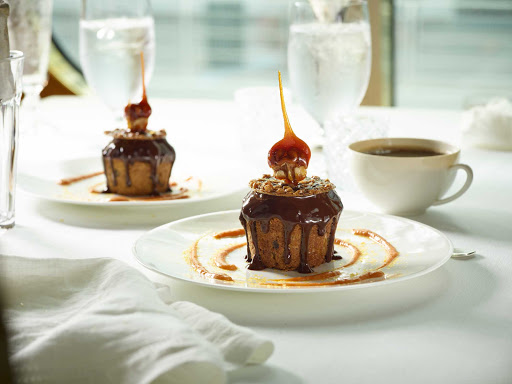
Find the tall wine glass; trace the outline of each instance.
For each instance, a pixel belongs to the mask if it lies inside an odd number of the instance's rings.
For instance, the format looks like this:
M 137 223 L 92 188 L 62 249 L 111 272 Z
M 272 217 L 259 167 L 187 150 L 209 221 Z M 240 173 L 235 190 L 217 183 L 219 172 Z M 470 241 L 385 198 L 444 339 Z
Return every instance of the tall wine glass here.
M 142 95 L 142 85 L 140 56 L 141 50 L 144 54 L 145 70 L 145 81 L 148 85 L 154 68 L 155 52 L 155 43 L 154 22 L 151 12 L 150 0 L 82 0 L 82 10 L 80 24 L 80 60 L 85 77 L 89 85 L 103 101 L 112 112 L 118 127 L 124 126 L 123 119 L 124 108 L 129 102 Z
M 322 127 L 327 120 L 342 115 L 351 114 L 361 102 L 367 90 L 370 75 L 371 61 L 371 39 L 367 3 L 363 0 L 292 0 L 290 8 L 290 20 L 288 50 L 288 66 L 293 94 L 304 107 Z
M 24 119 L 22 126 L 22 131 L 34 133 L 38 131 L 36 127 L 38 123 L 37 114 L 41 92 L 48 82 L 48 68 L 51 38 L 52 12 L 53 0 L 10 0 L 11 11 L 9 17 L 9 26 L 10 48 L 24 52 L 24 72 L 22 83 L 24 98 L 22 104 Z

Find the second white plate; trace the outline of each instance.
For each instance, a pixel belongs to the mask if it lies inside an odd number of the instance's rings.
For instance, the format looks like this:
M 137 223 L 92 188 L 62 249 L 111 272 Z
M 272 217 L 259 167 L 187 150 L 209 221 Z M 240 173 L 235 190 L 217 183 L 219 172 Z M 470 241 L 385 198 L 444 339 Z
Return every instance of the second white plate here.
M 353 289 L 388 284 L 420 276 L 434 270 L 444 264 L 451 256 L 453 248 L 447 237 L 437 230 L 423 224 L 399 217 L 354 211 L 343 211 L 335 237 L 348 240 L 359 247 L 363 255 L 359 260 L 344 271 L 345 276 L 356 276 L 377 269 L 385 256 L 380 245 L 367 238 L 357 238 L 351 233 L 351 229 L 364 228 L 373 231 L 380 235 L 395 247 L 400 255 L 391 263 L 380 270 L 386 274 L 386 279 L 376 281 L 368 281 L 355 284 L 321 286 L 293 286 L 279 287 L 257 283 L 293 278 L 301 275 L 296 272 L 286 272 L 270 269 L 259 271 L 251 271 L 247 269 L 245 260 L 246 248 L 242 246 L 228 255 L 228 262 L 237 266 L 237 270 L 231 274 L 235 281 L 229 282 L 205 277 L 192 268 L 185 255 L 187 251 L 196 240 L 202 237 L 198 245 L 199 261 L 209 270 L 216 273 L 227 272 L 216 267 L 212 261 L 216 253 L 230 245 L 240 244 L 245 241 L 245 237 L 214 240 L 210 234 L 241 227 L 238 219 L 240 211 L 234 210 L 191 217 L 167 224 L 150 231 L 137 240 L 133 249 L 136 259 L 143 265 L 153 271 L 178 279 L 215 288 L 255 292 L 318 292 Z M 343 261 L 324 264 L 315 268 L 315 273 L 324 272 L 337 267 L 332 263 L 347 263 L 351 256 L 340 247 L 336 248 L 344 257 Z

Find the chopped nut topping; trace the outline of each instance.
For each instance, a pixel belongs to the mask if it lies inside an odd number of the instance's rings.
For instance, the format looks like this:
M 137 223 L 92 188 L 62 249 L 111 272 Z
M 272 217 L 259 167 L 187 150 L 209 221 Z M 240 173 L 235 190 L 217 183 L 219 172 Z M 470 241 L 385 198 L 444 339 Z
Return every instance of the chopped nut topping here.
M 269 175 L 262 175 L 264 177 L 250 181 L 249 186 L 257 192 L 271 195 L 282 196 L 308 196 L 327 192 L 334 189 L 336 187 L 327 179 L 322 179 L 316 176 L 306 178 L 298 182 L 297 185 L 288 184 L 285 180 L 276 178 Z
M 124 129 L 116 129 L 112 131 L 105 131 L 104 134 L 111 136 L 115 139 L 141 140 L 152 140 L 166 137 L 166 130 L 154 131 L 149 130 L 142 132 L 135 132 L 130 130 Z
M 143 132 L 145 131 L 148 124 L 148 118 L 146 117 L 138 117 L 132 120 L 128 119 L 127 120 L 128 128 L 133 131 L 138 132 Z
M 299 181 L 304 179 L 307 175 L 307 167 L 303 165 L 301 166 L 298 165 L 297 162 L 290 162 L 285 160 L 278 164 L 272 167 L 275 171 L 274 176 L 279 179 L 288 180 L 295 184 Z

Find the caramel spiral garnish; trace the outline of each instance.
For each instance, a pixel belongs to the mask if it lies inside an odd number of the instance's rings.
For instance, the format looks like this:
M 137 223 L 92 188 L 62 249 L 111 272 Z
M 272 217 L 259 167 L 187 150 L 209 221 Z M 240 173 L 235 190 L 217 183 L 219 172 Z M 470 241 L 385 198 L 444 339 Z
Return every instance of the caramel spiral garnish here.
M 306 178 L 307 174 L 307 169 L 311 155 L 310 147 L 302 140 L 295 135 L 290 124 L 286 110 L 284 99 L 280 71 L 279 73 L 279 82 L 281 105 L 283 115 L 285 132 L 283 139 L 274 144 L 268 154 L 268 164 L 274 171 L 274 177 L 285 180 L 290 183 L 295 185 L 300 181 Z

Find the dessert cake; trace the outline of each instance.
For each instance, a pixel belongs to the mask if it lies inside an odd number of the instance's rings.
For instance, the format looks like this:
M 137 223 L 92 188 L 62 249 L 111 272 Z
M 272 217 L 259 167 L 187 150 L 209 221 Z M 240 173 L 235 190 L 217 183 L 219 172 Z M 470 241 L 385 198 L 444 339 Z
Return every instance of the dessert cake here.
M 175 159 L 175 151 L 165 138 L 165 131 L 154 132 L 150 131 L 134 134 L 121 130 L 110 132 L 114 139 L 103 149 L 103 161 L 107 184 L 108 192 L 123 195 L 137 196 L 142 195 L 157 195 L 169 191 L 169 180 Z
M 143 97 L 141 102 L 137 104 L 128 104 L 125 109 L 125 115 L 128 125 L 128 129 L 118 129 L 107 133 L 114 138 L 102 151 L 104 170 L 107 180 L 107 192 L 130 196 L 151 195 L 157 195 L 170 191 L 169 180 L 176 156 L 173 147 L 166 141 L 166 131 L 151 131 L 147 130 L 148 119 L 152 111 L 147 99 L 144 81 L 144 69 L 142 69 L 143 83 Z M 143 59 L 141 58 L 143 68 Z
M 289 123 L 283 99 L 281 79 L 279 75 L 282 108 L 285 125 L 285 137 L 272 147 L 268 155 L 269 166 L 274 170 L 274 176 L 266 175 L 250 182 L 251 192 L 244 198 L 240 216 L 241 223 L 245 230 L 247 242 L 247 258 L 249 269 L 258 270 L 269 268 L 284 270 L 296 270 L 302 273 L 311 273 L 313 267 L 333 260 L 335 232 L 343 206 L 333 184 L 318 177 L 307 177 L 307 169 L 311 153 L 309 147 L 294 134 Z

